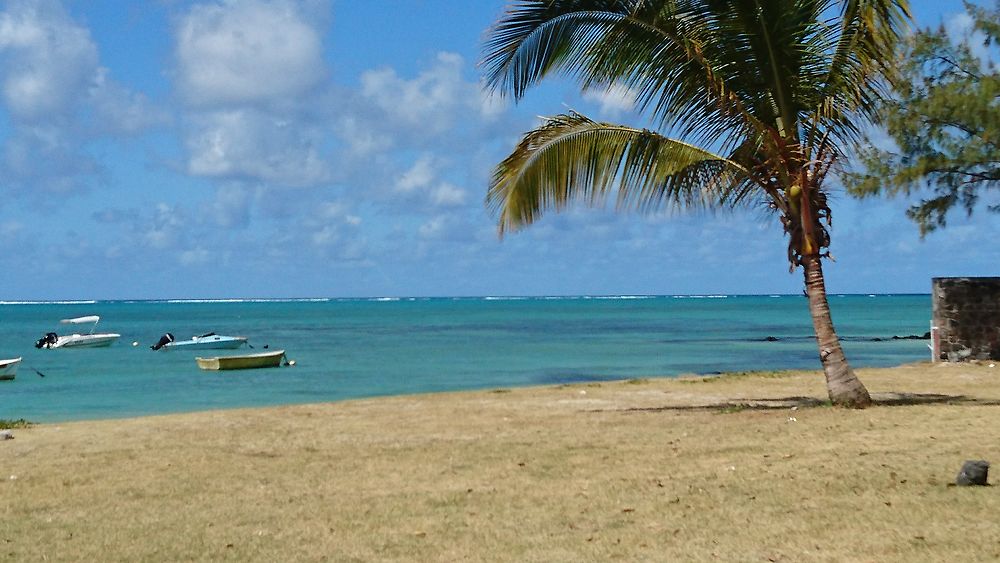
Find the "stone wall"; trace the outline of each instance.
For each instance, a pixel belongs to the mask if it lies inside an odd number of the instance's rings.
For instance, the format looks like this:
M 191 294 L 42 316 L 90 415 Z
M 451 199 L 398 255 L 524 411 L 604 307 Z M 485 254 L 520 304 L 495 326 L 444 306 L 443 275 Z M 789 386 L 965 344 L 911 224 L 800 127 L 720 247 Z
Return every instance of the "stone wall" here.
M 1000 277 L 932 278 L 932 323 L 936 330 L 932 330 L 932 343 L 935 361 L 1000 360 Z

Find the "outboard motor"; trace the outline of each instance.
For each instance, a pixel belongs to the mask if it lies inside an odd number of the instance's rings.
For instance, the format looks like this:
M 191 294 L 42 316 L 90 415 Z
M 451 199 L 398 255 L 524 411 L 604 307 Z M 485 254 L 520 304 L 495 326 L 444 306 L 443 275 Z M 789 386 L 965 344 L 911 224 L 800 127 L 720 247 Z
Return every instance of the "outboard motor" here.
M 50 332 L 45 335 L 36 341 L 35 346 L 36 348 L 40 349 L 44 347 L 49 348 L 58 341 L 58 336 L 55 332 Z
M 151 350 L 159 350 L 165 345 L 174 341 L 175 340 L 174 336 L 170 333 L 165 333 L 159 340 L 157 343 L 151 346 Z

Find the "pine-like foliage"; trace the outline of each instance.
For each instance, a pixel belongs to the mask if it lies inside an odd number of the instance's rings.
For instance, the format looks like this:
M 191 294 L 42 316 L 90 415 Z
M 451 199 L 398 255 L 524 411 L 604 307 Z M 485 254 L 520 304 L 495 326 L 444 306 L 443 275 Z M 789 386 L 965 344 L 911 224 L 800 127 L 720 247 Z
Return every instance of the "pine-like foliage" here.
M 945 225 L 948 212 L 958 206 L 971 215 L 987 191 L 1000 187 L 1000 73 L 991 59 L 1000 36 L 1000 5 L 999 1 L 993 10 L 967 4 L 973 25 L 965 36 L 951 36 L 944 27 L 921 30 L 906 43 L 900 59 L 901 75 L 896 95 L 881 106 L 879 123 L 896 146 L 887 149 L 884 139 L 875 138 L 870 146 L 862 151 L 859 170 L 846 175 L 850 191 L 858 196 L 920 194 L 922 199 L 906 212 L 918 225 L 922 235 Z M 1000 211 L 1000 205 L 989 205 L 991 211 Z

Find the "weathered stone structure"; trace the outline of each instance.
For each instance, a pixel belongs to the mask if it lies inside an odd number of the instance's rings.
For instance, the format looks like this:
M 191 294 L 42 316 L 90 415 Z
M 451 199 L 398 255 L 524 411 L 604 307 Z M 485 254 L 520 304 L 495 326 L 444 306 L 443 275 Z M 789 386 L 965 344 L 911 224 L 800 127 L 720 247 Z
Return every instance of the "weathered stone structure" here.
M 933 356 L 935 361 L 1000 360 L 1000 277 L 955 277 L 955 278 L 932 278 L 932 336 Z

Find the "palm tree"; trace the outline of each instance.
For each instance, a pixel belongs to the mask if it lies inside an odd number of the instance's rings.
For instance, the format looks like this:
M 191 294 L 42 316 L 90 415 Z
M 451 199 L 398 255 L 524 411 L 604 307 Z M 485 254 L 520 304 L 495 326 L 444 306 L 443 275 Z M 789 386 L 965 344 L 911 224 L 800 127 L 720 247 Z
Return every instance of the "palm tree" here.
M 526 226 L 548 209 L 561 210 L 573 202 L 598 204 L 614 193 L 618 208 L 652 212 L 668 207 L 732 208 L 763 205 L 779 218 L 788 236 L 788 258 L 792 269 L 802 266 L 812 320 L 831 402 L 860 408 L 871 404 L 869 393 L 848 364 L 836 334 L 828 306 L 821 260 L 828 254 L 831 213 L 823 183 L 832 166 L 862 141 L 862 130 L 873 118 L 877 102 L 887 94 L 892 77 L 892 56 L 910 18 L 907 0 L 514 0 L 487 35 L 482 62 L 487 87 L 520 100 L 528 88 L 548 75 L 561 73 L 577 80 L 584 89 L 613 88 L 631 93 L 636 108 L 650 119 L 656 131 L 596 121 L 574 112 L 552 117 L 525 135 L 510 155 L 494 169 L 486 203 L 498 216 L 500 234 Z M 735 245 L 719 247 L 721 252 L 735 252 Z

